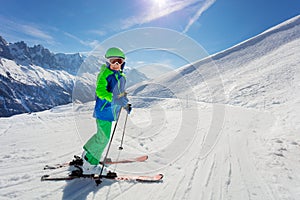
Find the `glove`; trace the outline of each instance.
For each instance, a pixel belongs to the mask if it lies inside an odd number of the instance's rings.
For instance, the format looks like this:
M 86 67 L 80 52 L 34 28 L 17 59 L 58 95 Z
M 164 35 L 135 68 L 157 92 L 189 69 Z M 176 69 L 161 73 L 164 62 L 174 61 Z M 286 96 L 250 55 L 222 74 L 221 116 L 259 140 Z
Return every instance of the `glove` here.
M 118 96 L 118 98 L 120 98 L 124 96 L 125 96 L 126 98 L 128 93 L 126 92 L 122 92 L 124 93 L 120 93 Z
M 132 109 L 132 105 L 130 104 L 128 104 L 124 107 L 123 107 L 127 112 L 129 115 Z
M 123 97 L 113 99 L 113 102 L 111 103 L 119 105 L 123 107 L 125 107 L 128 103 L 129 101 L 127 97 L 125 96 L 121 96 Z

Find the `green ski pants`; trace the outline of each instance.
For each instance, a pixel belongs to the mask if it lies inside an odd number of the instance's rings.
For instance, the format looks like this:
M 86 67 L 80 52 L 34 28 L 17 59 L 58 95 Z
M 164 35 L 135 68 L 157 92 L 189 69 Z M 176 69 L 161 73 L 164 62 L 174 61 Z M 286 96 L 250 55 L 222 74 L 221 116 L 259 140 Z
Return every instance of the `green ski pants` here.
M 102 154 L 109 141 L 111 133 L 112 122 L 96 119 L 97 129 L 97 133 L 92 136 L 83 147 L 86 152 L 86 155 L 85 155 L 87 159 L 90 164 L 95 165 L 99 164 Z

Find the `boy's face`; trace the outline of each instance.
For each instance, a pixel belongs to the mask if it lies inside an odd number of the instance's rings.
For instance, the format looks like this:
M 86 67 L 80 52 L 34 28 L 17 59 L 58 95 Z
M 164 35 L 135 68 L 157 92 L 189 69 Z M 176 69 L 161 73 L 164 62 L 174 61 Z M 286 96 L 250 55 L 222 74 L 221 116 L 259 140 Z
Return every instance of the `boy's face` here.
M 121 69 L 121 64 L 117 63 L 113 64 L 110 64 L 110 69 L 116 71 L 120 71 Z
M 111 70 L 120 71 L 123 63 L 124 63 L 124 59 L 117 57 L 111 57 L 113 58 L 109 58 L 108 61 L 110 64 L 110 68 Z

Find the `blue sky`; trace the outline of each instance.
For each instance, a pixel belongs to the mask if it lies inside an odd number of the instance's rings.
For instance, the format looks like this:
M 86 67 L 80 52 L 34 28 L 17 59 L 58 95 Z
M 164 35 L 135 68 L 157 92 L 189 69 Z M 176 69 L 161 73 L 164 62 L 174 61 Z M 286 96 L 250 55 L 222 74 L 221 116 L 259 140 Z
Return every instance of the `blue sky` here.
M 234 45 L 258 34 L 269 28 L 290 18 L 300 14 L 300 0 L 294 0 L 183 0 L 112 0 L 108 1 L 92 0 L 16 0 L 0 0 L 0 35 L 4 37 L 8 42 L 14 42 L 23 40 L 31 46 L 35 44 L 41 44 L 53 52 L 62 52 L 66 53 L 79 52 L 88 52 L 92 50 L 105 40 L 119 33 L 137 28 L 150 27 L 159 27 L 174 30 L 186 35 L 201 45 L 210 54 L 218 52 Z

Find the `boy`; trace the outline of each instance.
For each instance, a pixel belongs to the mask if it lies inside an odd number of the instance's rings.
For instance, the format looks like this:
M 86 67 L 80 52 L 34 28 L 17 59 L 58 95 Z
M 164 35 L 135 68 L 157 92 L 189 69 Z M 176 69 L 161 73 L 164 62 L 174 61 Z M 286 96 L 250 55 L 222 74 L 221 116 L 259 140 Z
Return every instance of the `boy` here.
M 112 122 L 116 120 L 122 107 L 125 108 L 129 115 L 131 107 L 126 96 L 125 89 L 126 78 L 123 72 L 125 64 L 125 55 L 120 48 L 112 47 L 107 50 L 105 56 L 107 60 L 106 64 L 103 64 L 97 77 L 96 90 L 96 102 L 93 115 L 96 119 L 97 129 L 97 133 L 92 136 L 86 143 L 83 147 L 84 151 L 82 155 L 83 161 L 82 169 L 84 174 L 99 174 L 102 166 L 98 165 L 104 150 L 109 141 L 111 132 Z

